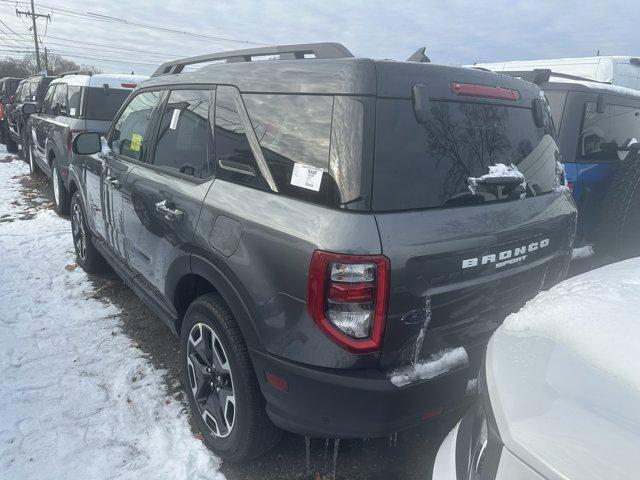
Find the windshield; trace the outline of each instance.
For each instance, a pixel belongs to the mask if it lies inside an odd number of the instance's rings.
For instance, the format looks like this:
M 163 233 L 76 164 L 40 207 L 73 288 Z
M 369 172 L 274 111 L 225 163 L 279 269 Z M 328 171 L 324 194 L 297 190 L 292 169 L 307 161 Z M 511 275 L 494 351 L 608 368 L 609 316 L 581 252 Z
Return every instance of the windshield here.
M 416 121 L 411 100 L 379 99 L 378 105 L 374 186 L 374 209 L 379 211 L 450 206 L 466 203 L 517 199 L 524 193 L 539 194 L 553 190 L 557 185 L 556 160 L 559 156 L 552 125 L 548 118 L 544 129 L 535 126 L 531 109 L 499 105 L 431 100 L 430 114 L 426 123 L 420 124 Z M 524 177 L 526 183 L 518 188 L 517 182 L 493 183 L 469 189 L 469 177 L 476 178 L 502 169 L 489 169 L 499 163 L 509 168 L 512 164 Z
M 605 111 L 601 113 L 596 112 L 596 102 L 586 102 L 584 106 L 582 124 L 577 152 L 579 160 L 586 160 L 594 162 L 603 161 L 616 161 L 626 156 L 626 152 L 620 152 L 618 149 L 626 146 L 633 138 L 640 142 L 640 108 L 610 104 L 606 105 Z
M 87 120 L 95 120 L 112 121 L 118 111 L 131 92 L 131 90 L 125 89 L 110 89 L 106 90 L 102 88 L 94 87 L 88 87 L 86 97 L 86 106 L 85 111 Z

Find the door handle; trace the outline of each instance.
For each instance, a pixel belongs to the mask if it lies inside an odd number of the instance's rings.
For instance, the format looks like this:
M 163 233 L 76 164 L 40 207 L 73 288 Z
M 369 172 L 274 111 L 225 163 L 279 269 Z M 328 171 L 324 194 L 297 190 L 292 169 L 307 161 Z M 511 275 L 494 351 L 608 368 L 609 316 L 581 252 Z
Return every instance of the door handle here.
M 120 189 L 121 187 L 121 185 L 119 181 L 114 177 L 106 177 L 105 182 L 108 185 L 112 188 L 115 189 Z
M 169 221 L 181 221 L 184 215 L 184 213 L 174 207 L 170 203 L 169 205 L 166 199 L 162 201 L 155 204 L 156 211 L 164 215 L 164 218 Z

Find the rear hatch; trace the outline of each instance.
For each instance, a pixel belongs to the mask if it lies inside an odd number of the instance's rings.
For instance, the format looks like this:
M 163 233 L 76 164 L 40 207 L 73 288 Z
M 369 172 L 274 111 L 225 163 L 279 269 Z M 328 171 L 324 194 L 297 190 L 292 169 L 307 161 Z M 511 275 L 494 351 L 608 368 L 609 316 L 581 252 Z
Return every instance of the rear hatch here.
M 552 285 L 564 276 L 568 266 L 575 227 L 576 210 L 569 194 L 559 187 L 556 171 L 559 156 L 552 125 L 545 110 L 543 123 L 534 121 L 533 101 L 540 98 L 540 90 L 532 84 L 513 78 L 468 69 L 431 65 L 381 62 L 377 64 L 378 94 L 376 113 L 376 145 L 372 204 L 377 220 L 384 254 L 390 259 L 391 275 L 388 315 L 380 368 L 388 369 L 431 356 L 449 348 L 465 346 L 472 364 L 477 366 L 489 336 L 508 314 L 518 309 L 539 291 Z M 413 85 L 421 85 L 422 93 L 429 92 L 426 112 L 418 122 Z M 491 172 L 500 172 L 494 180 L 477 181 L 474 188 L 469 187 L 469 178 L 479 178 Z M 424 337 L 421 332 L 430 316 Z M 515 175 L 519 181 L 507 178 Z

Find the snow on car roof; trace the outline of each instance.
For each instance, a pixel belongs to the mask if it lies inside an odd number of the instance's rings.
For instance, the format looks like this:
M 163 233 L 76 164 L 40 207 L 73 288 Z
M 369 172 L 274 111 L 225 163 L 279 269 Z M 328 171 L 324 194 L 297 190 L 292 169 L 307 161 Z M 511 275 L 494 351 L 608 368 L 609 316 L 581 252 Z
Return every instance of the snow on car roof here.
M 640 257 L 613 264 L 576 276 L 559 284 L 550 290 L 542 293 L 529 302 L 518 312 L 509 316 L 502 327 L 505 332 L 547 338 L 566 347 L 589 365 L 640 391 L 640 316 L 637 309 L 640 304 Z

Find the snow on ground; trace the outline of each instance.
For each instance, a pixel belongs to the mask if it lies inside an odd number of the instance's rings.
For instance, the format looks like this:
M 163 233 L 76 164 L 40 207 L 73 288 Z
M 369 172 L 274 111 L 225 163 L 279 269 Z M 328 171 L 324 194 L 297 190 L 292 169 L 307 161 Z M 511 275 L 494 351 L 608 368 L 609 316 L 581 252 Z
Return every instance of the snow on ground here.
M 602 267 L 569 279 L 540 294 L 517 313 L 511 315 L 505 320 L 503 328 L 508 332 L 525 335 L 543 336 L 566 346 L 588 363 L 640 390 L 640 316 L 639 312 L 640 298 L 640 257 Z
M 18 176 L 28 173 L 27 165 L 19 159 L 8 163 L 0 161 L 0 299 L 0 477 L 4 479 L 224 479 L 218 471 L 219 462 L 191 432 L 183 404 L 174 398 L 168 397 L 163 386 L 163 372 L 154 368 L 120 331 L 119 312 L 115 306 L 92 298 L 94 288 L 84 272 L 75 266 L 69 223 L 50 210 L 40 210 L 33 219 L 20 220 L 28 206 L 21 198 Z M 0 160 L 8 156 L 2 147 Z

